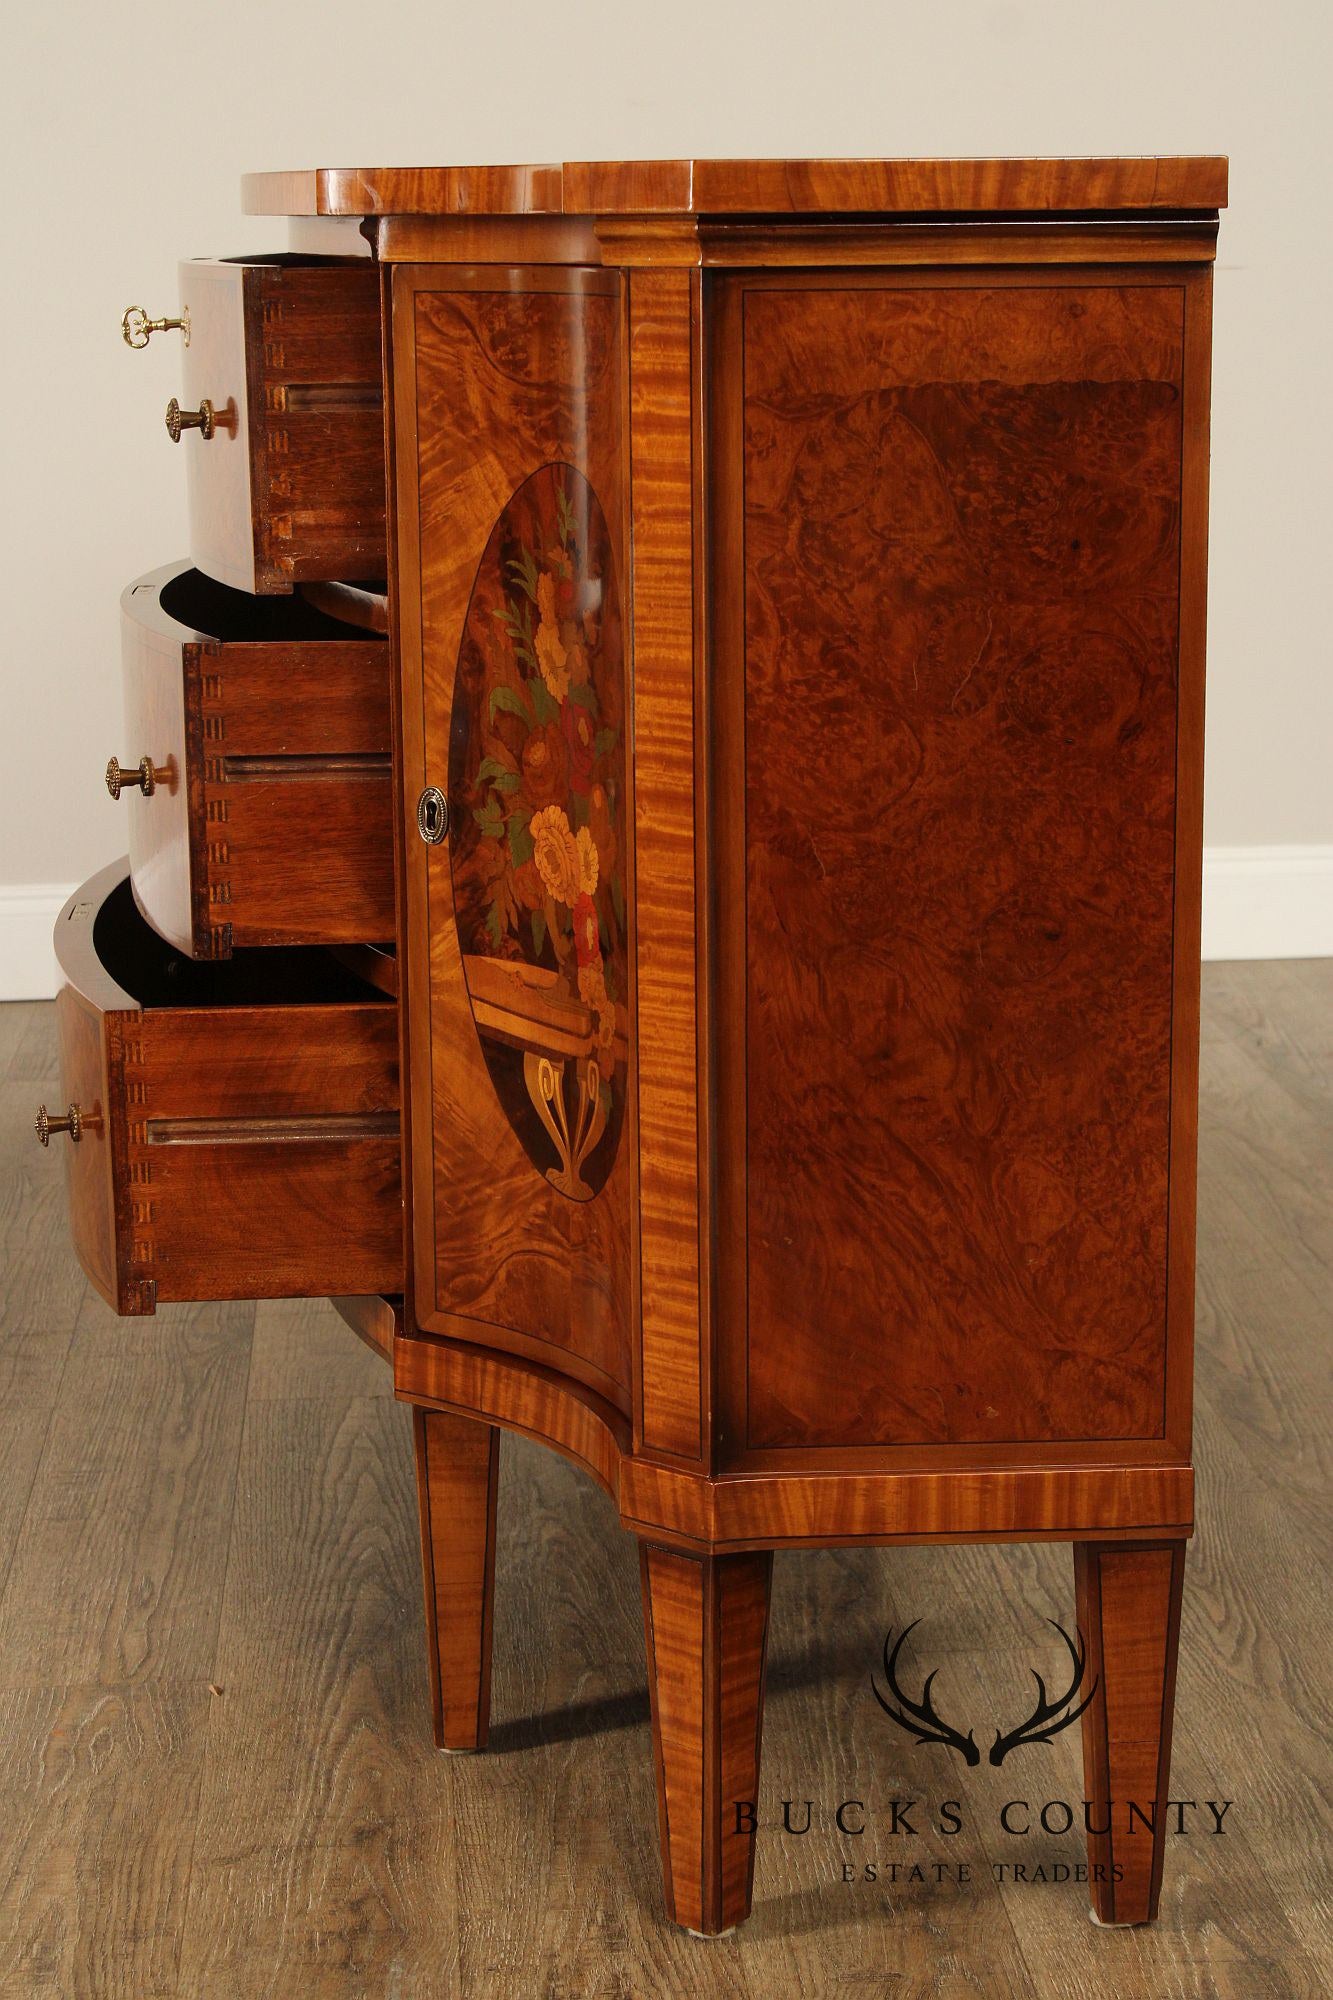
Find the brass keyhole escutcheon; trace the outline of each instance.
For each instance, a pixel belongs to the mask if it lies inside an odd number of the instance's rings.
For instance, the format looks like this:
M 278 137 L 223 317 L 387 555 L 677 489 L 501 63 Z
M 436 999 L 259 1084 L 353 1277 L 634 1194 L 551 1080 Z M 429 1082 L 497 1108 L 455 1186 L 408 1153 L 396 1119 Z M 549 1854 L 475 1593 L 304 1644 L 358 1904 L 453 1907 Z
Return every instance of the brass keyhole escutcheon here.
M 427 845 L 437 845 L 444 841 L 448 832 L 449 812 L 447 799 L 437 787 L 431 786 L 421 792 L 417 807 L 417 826 L 421 838 Z

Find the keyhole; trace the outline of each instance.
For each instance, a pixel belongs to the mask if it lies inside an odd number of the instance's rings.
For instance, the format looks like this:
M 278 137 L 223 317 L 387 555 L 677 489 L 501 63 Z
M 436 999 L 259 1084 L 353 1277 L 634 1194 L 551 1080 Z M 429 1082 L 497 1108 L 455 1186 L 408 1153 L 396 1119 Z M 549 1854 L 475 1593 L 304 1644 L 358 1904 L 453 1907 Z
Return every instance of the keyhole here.
M 448 805 L 443 793 L 434 786 L 425 789 L 420 796 L 417 809 L 417 822 L 420 835 L 424 842 L 431 845 L 438 844 L 444 840 L 448 826 Z

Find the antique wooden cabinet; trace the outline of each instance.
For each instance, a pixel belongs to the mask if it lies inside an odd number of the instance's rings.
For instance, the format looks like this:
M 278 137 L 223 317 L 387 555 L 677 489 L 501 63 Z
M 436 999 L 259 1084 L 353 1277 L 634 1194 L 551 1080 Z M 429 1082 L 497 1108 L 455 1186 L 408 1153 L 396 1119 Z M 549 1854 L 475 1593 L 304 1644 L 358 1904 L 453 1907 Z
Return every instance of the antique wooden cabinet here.
M 696 161 L 259 175 L 245 183 L 249 212 L 293 217 L 288 255 L 181 267 L 185 399 L 167 412 L 191 476 L 192 557 L 126 593 L 127 760 L 107 780 L 129 794 L 131 865 L 79 894 L 61 920 L 64 1111 L 75 1234 L 86 1268 L 122 1312 L 168 1298 L 327 1292 L 389 1361 L 415 1416 L 435 1733 L 452 1750 L 485 1744 L 499 1430 L 514 1427 L 583 1464 L 639 1539 L 668 1909 L 689 1929 L 716 1934 L 747 1914 L 754 1849 L 732 1806 L 757 1794 L 771 1551 L 804 1544 L 1068 1540 L 1093 1693 L 1083 1717 L 1088 1800 L 1165 1800 L 1184 1548 L 1192 1523 L 1190 1436 L 1210 280 L 1225 161 L 1163 158 L 1044 161 Z M 1091 1836 L 1094 1914 L 1124 1924 L 1156 1914 L 1165 1816 Z M 131 312 L 132 346 L 161 325 Z

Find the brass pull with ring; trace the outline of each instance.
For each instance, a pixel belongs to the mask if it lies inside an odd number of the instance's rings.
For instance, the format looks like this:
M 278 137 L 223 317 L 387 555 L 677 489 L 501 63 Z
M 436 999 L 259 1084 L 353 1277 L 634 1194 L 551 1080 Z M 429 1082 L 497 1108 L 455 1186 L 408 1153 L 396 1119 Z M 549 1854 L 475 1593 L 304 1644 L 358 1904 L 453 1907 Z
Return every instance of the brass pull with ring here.
M 38 1109 L 35 1120 L 35 1130 L 38 1140 L 43 1147 L 49 1146 L 51 1134 L 65 1132 L 73 1143 L 79 1143 L 85 1130 L 100 1131 L 102 1123 L 100 1114 L 96 1112 L 84 1112 L 78 1104 L 69 1104 L 65 1115 L 51 1115 L 43 1103 Z
M 125 310 L 121 322 L 123 338 L 127 346 L 137 351 L 147 347 L 152 333 L 170 330 L 181 330 L 185 347 L 190 346 L 191 326 L 188 306 L 182 308 L 181 317 L 151 318 L 141 306 L 131 306 Z
M 144 797 L 152 796 L 158 784 L 169 784 L 174 774 L 172 762 L 164 766 L 156 766 L 148 756 L 144 756 L 133 766 L 123 766 L 115 756 L 109 760 L 105 775 L 106 786 L 112 800 L 118 800 L 123 789 L 138 789 Z

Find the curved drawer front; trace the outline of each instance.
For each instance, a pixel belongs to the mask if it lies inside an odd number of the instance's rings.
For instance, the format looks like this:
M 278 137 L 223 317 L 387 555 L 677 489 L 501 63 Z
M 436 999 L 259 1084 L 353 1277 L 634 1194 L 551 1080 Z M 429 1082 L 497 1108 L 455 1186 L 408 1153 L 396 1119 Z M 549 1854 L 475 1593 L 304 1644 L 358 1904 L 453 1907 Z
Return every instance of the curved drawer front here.
M 372 1293 L 401 1289 L 403 1264 L 396 1006 L 338 959 L 318 948 L 240 954 L 224 965 L 200 965 L 180 958 L 141 920 L 122 862 L 87 883 L 62 910 L 55 937 L 63 978 L 57 1006 L 62 1072 L 61 1113 L 78 1106 L 80 1137 L 63 1137 L 74 1241 L 84 1267 L 99 1292 L 122 1314 L 151 1313 L 157 1301 Z
M 276 256 L 270 259 L 189 261 L 180 266 L 181 301 L 190 321 L 179 402 L 195 419 L 178 440 L 186 458 L 192 550 L 198 566 L 222 582 L 260 593 L 289 592 L 299 580 L 373 580 L 386 575 L 386 518 L 379 273 L 370 263 L 310 264 Z
M 164 938 L 196 958 L 227 957 L 236 946 L 379 941 L 394 936 L 388 640 L 323 614 L 299 599 L 263 599 L 223 587 L 186 564 L 173 564 L 138 581 L 121 599 L 126 738 L 120 754 L 133 766 L 146 757 L 155 769 L 151 794 L 128 780 L 118 808 L 127 814 L 134 892 L 142 910 Z

